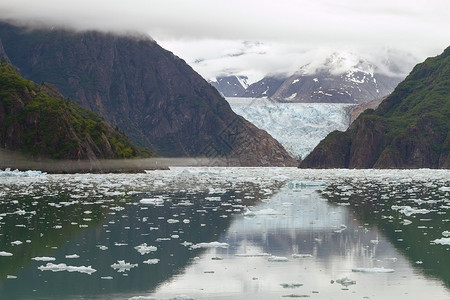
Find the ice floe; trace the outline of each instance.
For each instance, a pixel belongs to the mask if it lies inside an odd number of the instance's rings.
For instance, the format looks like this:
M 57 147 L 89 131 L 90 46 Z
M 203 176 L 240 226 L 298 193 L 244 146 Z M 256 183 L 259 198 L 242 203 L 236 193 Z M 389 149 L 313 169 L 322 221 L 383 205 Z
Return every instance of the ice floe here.
M 13 254 L 9 252 L 4 251 L 0 251 L 0 256 L 8 257 L 9 256 L 13 256 Z
M 223 243 L 216 241 L 215 242 L 205 243 L 207 242 L 202 243 L 198 243 L 191 246 L 192 249 L 205 248 L 228 248 L 229 246 L 229 244 L 227 243 Z
M 115 269 L 119 272 L 123 272 L 131 270 L 133 268 L 138 266 L 138 264 L 136 264 L 128 263 L 123 260 L 118 260 L 117 263 L 112 264 L 111 267 L 111 268 Z
M 157 247 L 155 246 L 148 246 L 147 243 L 144 243 L 135 247 L 134 248 L 142 255 L 148 254 L 148 253 L 152 252 L 157 251 Z
M 53 257 L 35 257 L 33 258 L 32 259 L 32 260 L 39 261 L 45 261 L 43 262 L 50 261 L 54 261 L 57 259 Z
M 382 267 L 374 267 L 372 268 L 352 268 L 352 272 L 370 273 L 391 273 L 395 271 L 396 270 Z
M 450 237 L 446 237 L 448 238 L 444 238 L 436 239 L 432 241 L 431 242 L 431 243 L 445 245 L 450 245 Z
M 149 259 L 145 261 L 142 262 L 145 264 L 155 264 L 159 263 L 160 259 L 154 258 L 156 259 Z
M 95 272 L 97 271 L 90 266 L 69 266 L 63 263 L 59 264 L 48 263 L 44 266 L 39 266 L 38 269 L 42 271 L 49 271 L 58 272 L 63 271 L 74 272 L 85 273 L 90 275 Z

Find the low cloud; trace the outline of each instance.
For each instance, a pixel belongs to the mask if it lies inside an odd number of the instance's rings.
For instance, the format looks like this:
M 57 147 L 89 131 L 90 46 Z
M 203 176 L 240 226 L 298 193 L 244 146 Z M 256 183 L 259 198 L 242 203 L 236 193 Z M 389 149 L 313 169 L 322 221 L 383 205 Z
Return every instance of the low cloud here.
M 165 47 L 186 60 L 206 78 L 221 72 L 239 73 L 246 69 L 251 77 L 257 77 L 264 73 L 291 72 L 307 62 L 307 58 L 331 49 L 340 51 L 349 49 L 370 54 L 380 51 L 373 60 L 383 60 L 387 52 L 391 52 L 391 58 L 405 60 L 404 52 L 420 63 L 425 57 L 440 54 L 448 45 L 448 25 L 449 13 L 447 0 L 410 1 L 402 0 L 395 1 L 383 0 L 372 2 L 353 0 L 338 1 L 332 0 L 281 0 L 277 1 L 261 0 L 218 0 L 214 1 L 198 0 L 183 1 L 175 0 L 158 1 L 154 0 L 76 0 L 39 0 L 0 1 L 0 18 L 32 26 L 61 26 L 78 30 L 92 29 L 122 33 L 132 31 L 148 34 Z

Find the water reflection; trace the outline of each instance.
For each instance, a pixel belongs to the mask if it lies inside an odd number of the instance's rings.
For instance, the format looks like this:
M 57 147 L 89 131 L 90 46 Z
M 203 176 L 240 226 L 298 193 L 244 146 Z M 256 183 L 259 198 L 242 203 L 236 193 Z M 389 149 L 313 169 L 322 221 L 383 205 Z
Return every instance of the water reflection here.
M 309 297 L 319 299 L 334 299 L 389 298 L 402 299 L 435 297 L 441 299 L 450 296 L 443 284 L 448 282 L 448 246 L 429 243 L 448 229 L 448 181 L 424 182 L 387 180 L 384 173 L 370 174 L 371 180 L 341 171 L 337 174 L 291 169 L 223 169 L 181 169 L 141 175 L 116 175 L 50 176 L 43 179 L 11 183 L 0 180 L 2 200 L 0 204 L 0 252 L 14 254 L 0 257 L 0 298 L 11 299 L 174 299 L 188 299 L 275 299 L 285 297 Z M 90 266 L 96 271 L 90 275 L 78 271 L 41 271 L 38 267 L 51 268 L 61 263 L 77 268 Z M 408 206 L 412 208 L 429 209 L 429 213 L 405 216 L 405 211 L 397 208 Z M 358 267 L 373 274 L 354 272 Z M 52 261 L 36 261 L 31 258 L 46 258 Z M 23 243 L 14 245 L 15 240 Z

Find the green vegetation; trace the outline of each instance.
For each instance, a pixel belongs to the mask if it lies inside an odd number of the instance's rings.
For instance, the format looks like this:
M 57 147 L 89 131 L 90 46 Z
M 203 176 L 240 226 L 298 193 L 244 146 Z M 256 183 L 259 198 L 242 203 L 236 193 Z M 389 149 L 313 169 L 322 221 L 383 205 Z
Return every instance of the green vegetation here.
M 23 79 L 11 65 L 2 60 L 0 64 L 0 147 L 12 150 L 18 150 L 36 157 L 46 157 L 54 159 L 130 158 L 141 157 L 149 157 L 154 155 L 148 150 L 134 146 L 123 133 L 114 129 L 98 115 L 81 107 L 74 102 L 59 96 L 55 97 L 52 95 L 60 93 L 54 88 L 47 85 L 37 85 L 30 81 Z
M 391 95 L 384 100 L 376 110 L 365 110 L 345 133 L 350 138 L 350 143 L 334 134 L 330 134 L 321 145 L 321 166 L 332 163 L 334 158 L 333 150 L 326 146 L 329 142 L 338 140 L 341 145 L 350 149 L 351 156 L 348 162 L 340 161 L 338 167 L 361 168 L 450 168 L 450 50 L 450 46 L 441 55 L 429 58 L 416 66 L 405 80 L 401 82 Z M 311 167 L 318 165 L 317 156 L 314 150 L 305 160 L 304 166 Z

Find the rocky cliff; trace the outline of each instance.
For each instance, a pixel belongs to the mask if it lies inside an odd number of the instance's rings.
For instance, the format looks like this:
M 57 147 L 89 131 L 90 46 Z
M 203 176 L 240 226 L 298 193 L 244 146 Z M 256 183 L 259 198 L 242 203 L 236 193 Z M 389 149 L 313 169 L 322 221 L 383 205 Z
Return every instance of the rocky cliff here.
M 382 102 L 376 110 L 370 109 L 366 111 L 358 117 L 346 132 L 334 132 L 327 136 L 299 166 L 303 168 L 450 168 L 450 50 L 450 46 L 441 55 L 428 59 L 416 66 L 407 78 L 399 84 L 395 91 Z
M 17 72 L 14 67 L 5 61 L 0 62 L 0 148 L 28 154 L 34 158 L 41 158 L 87 160 L 127 158 L 131 158 L 139 156 L 150 157 L 152 153 L 136 147 L 121 133 L 116 130 L 99 116 L 82 108 L 74 102 L 64 98 L 55 87 L 48 84 L 38 85 L 21 77 Z
M 112 124 L 119 127 L 136 144 L 147 147 L 161 156 L 180 156 L 233 157 L 242 165 L 292 165 L 294 161 L 280 144 L 264 131 L 260 131 L 245 120 L 234 114 L 228 104 L 215 89 L 196 73 L 182 60 L 159 46 L 156 42 L 145 36 L 123 36 L 94 32 L 72 32 L 61 30 L 32 30 L 15 27 L 4 23 L 0 25 L 0 36 L 5 50 L 13 64 L 19 68 L 24 77 L 39 82 L 45 81 L 54 84 L 64 95 L 73 99 L 83 106 L 98 113 Z

